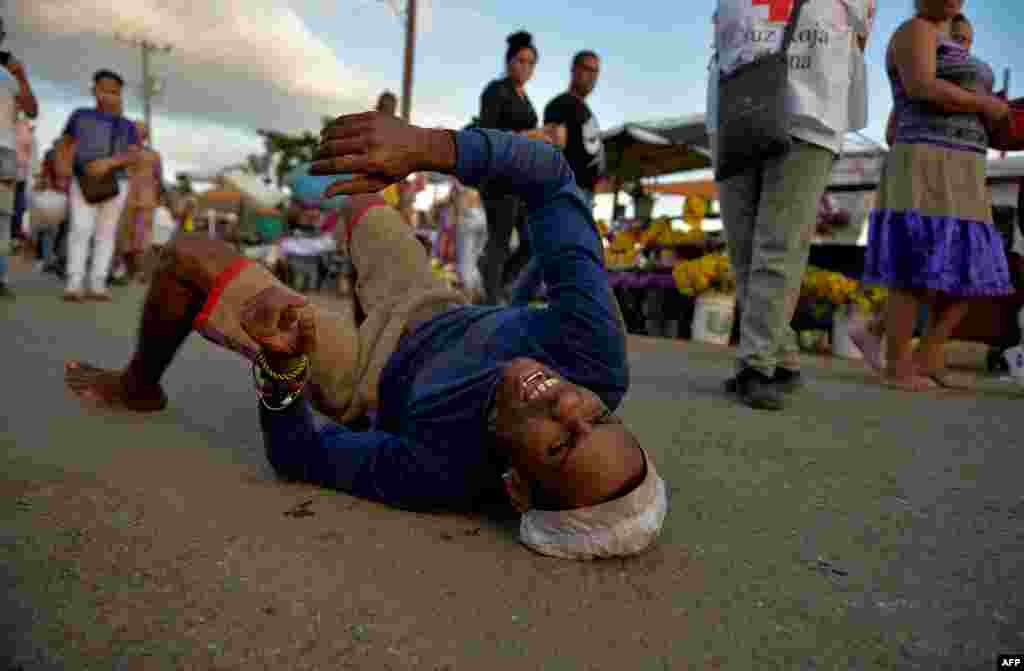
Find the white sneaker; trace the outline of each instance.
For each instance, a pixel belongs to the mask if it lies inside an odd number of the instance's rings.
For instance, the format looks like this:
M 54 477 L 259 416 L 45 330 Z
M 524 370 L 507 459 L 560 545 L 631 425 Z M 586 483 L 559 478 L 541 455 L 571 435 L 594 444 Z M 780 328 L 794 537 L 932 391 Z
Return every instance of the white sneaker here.
M 1003 356 L 1009 366 L 1010 372 L 1010 377 L 1019 385 L 1024 386 L 1024 345 L 1018 345 L 1004 351 Z

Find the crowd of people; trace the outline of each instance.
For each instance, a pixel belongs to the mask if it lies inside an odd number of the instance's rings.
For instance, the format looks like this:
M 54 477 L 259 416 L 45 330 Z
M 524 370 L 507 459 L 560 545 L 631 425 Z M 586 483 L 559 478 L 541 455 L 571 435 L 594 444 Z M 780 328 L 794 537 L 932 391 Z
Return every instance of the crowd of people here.
M 485 86 L 476 123 L 460 131 L 418 128 L 397 118 L 397 97 L 384 93 L 373 112 L 340 117 L 324 128 L 316 158 L 294 186 L 320 195 L 316 204 L 293 199 L 290 216 L 329 249 L 335 247 L 352 261 L 359 315 L 338 314 L 315 304 L 233 246 L 209 236 L 178 236 L 154 266 L 136 350 L 122 370 L 103 370 L 77 360 L 67 363 L 66 383 L 81 399 L 125 410 L 158 411 L 168 405 L 161 379 L 191 330 L 246 357 L 252 367 L 268 459 L 278 473 L 410 510 L 472 508 L 503 501 L 522 514 L 521 539 L 542 553 L 575 558 L 635 555 L 655 540 L 668 509 L 665 487 L 648 452 L 614 414 L 629 386 L 626 331 L 604 267 L 604 248 L 592 215 L 593 193 L 605 167 L 597 122 L 586 102 L 599 78 L 601 59 L 589 49 L 573 56 L 568 90 L 545 105 L 542 123 L 526 91 L 540 54 L 529 32 L 509 35 L 504 76 Z M 992 70 L 970 53 L 972 35 L 959 0 L 915 0 L 915 12 L 897 29 L 886 51 L 886 69 L 894 95 L 889 151 L 870 224 L 865 277 L 892 290 L 885 319 L 857 330 L 855 339 L 886 384 L 908 391 L 965 385 L 945 367 L 943 348 L 971 298 L 1012 292 L 1003 244 L 993 226 L 984 168 L 990 133 L 1009 117 L 1007 100 L 994 94 Z M 823 194 L 847 132 L 867 125 L 865 49 L 872 31 L 875 0 L 807 0 L 789 4 L 718 0 L 708 94 L 708 127 L 717 170 L 728 137 L 717 124 L 724 82 L 783 41 L 779 25 L 795 21 L 786 88 L 791 146 L 720 180 L 721 208 L 741 316 L 735 375 L 726 380 L 727 390 L 752 408 L 781 409 L 804 383 L 792 321 Z M 109 300 L 108 278 L 117 254 L 130 275 L 137 274 L 163 184 L 159 156 L 146 145 L 146 129 L 122 116 L 122 78 L 105 69 L 94 76 L 95 108 L 75 111 L 46 160 L 42 189 L 68 198 L 66 300 Z M 401 186 L 411 173 L 449 174 L 451 194 L 437 209 L 442 232 L 468 294 L 440 281 L 406 216 L 415 189 Z M 10 120 L 10 138 L 0 132 L 0 185 L 12 212 L 16 189 L 16 110 L 32 118 L 38 111 L 23 67 L 8 57 L 2 121 Z M 914 318 L 921 302 L 929 306 L 929 326 L 916 351 L 910 346 Z M 545 310 L 527 305 L 544 285 Z M 335 421 L 321 427 L 313 421 L 312 408 Z

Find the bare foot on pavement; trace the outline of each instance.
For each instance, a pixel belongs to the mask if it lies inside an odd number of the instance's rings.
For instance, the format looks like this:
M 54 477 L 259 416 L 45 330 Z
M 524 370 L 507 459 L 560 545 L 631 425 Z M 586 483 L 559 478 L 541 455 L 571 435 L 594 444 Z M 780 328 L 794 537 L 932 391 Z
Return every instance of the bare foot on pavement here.
M 151 412 L 163 410 L 167 404 L 167 398 L 160 386 L 143 386 L 134 384 L 120 371 L 101 369 L 81 361 L 68 361 L 65 365 L 65 384 L 82 401 L 115 410 L 141 412 Z

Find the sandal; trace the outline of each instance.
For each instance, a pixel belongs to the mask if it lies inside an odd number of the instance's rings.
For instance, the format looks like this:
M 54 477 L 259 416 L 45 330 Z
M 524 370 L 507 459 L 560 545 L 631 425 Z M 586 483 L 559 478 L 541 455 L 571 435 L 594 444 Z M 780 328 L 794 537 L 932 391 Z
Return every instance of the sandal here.
M 62 301 L 73 303 L 79 303 L 84 301 L 85 299 L 83 292 L 76 290 L 65 290 L 62 297 Z
M 108 289 L 103 291 L 89 291 L 87 294 L 87 298 L 90 300 L 100 302 L 109 302 L 112 300 L 112 296 Z

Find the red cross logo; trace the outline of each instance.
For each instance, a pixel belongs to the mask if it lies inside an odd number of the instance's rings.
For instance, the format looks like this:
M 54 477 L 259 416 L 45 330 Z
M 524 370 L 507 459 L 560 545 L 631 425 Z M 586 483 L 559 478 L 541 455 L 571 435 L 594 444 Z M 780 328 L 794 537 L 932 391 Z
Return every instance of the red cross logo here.
M 752 6 L 769 6 L 769 15 L 768 20 L 774 22 L 787 22 L 794 6 L 795 0 L 752 0 Z

